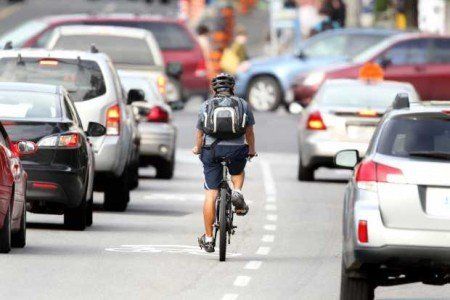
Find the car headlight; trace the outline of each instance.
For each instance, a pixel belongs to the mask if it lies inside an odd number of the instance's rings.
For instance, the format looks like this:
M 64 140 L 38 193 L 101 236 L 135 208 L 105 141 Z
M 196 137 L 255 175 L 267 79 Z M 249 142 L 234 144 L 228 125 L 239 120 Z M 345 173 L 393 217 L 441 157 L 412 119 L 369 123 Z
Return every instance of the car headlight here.
M 323 81 L 325 77 L 325 76 L 324 72 L 312 72 L 306 77 L 303 83 L 304 85 L 309 86 L 316 86 L 320 85 Z

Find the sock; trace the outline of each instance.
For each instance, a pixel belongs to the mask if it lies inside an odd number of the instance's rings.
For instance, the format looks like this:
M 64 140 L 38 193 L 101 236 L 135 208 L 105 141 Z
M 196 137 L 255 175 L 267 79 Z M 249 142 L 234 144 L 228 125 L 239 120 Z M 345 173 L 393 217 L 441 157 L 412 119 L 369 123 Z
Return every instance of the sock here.
M 242 195 L 242 191 L 239 189 L 234 189 L 233 192 L 236 192 Z
M 213 237 L 209 237 L 205 235 L 205 241 L 206 243 L 213 242 Z

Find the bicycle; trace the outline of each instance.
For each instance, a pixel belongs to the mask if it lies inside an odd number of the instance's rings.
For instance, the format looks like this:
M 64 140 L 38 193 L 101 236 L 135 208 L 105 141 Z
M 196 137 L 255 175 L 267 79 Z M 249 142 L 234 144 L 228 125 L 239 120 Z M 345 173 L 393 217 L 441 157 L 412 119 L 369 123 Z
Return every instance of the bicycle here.
M 222 180 L 219 189 L 219 194 L 218 198 L 216 202 L 216 210 L 214 226 L 214 248 L 216 245 L 217 237 L 219 232 L 219 261 L 226 261 L 226 252 L 227 244 L 230 244 L 231 236 L 235 234 L 235 230 L 238 226 L 233 225 L 235 211 L 232 206 L 231 197 L 231 193 L 232 191 L 228 183 L 228 170 L 227 166 L 230 161 L 227 157 L 221 157 L 220 160 L 223 169 L 222 174 Z M 254 156 L 249 156 L 247 159 L 250 161 Z

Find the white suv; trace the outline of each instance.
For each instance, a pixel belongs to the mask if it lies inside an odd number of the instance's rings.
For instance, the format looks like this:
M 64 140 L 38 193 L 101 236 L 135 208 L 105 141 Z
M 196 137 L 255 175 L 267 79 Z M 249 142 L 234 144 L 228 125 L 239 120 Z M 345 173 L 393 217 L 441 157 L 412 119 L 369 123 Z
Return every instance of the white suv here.
M 62 85 L 69 91 L 85 127 L 91 122 L 97 122 L 107 127 L 107 135 L 100 137 L 90 138 L 95 154 L 95 181 L 96 189 L 105 192 L 104 205 L 106 209 L 120 211 L 125 210 L 129 201 L 130 173 L 138 171 L 134 168 L 138 143 L 134 140 L 133 131 L 133 116 L 127 106 L 125 95 L 115 68 L 107 55 L 95 51 L 90 52 L 72 51 L 53 51 L 24 49 L 26 50 L 14 50 L 0 51 L 0 81 L 42 83 Z

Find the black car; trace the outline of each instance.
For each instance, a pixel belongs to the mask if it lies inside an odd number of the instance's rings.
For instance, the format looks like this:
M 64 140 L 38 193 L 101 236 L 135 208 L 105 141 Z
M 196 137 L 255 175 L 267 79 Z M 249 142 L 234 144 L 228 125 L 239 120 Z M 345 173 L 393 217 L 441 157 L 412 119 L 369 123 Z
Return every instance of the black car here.
M 39 147 L 36 153 L 22 157 L 22 164 L 28 174 L 27 187 L 27 194 L 28 210 L 35 213 L 54 214 L 64 214 L 64 224 L 71 229 L 83 230 L 87 226 L 92 225 L 92 205 L 94 166 L 94 157 L 88 136 L 101 136 L 105 134 L 106 130 L 101 124 L 89 122 L 88 131 L 84 132 L 79 116 L 66 90 L 62 86 L 22 83 L 0 83 L 0 118 L 13 143 L 26 140 L 33 142 Z

